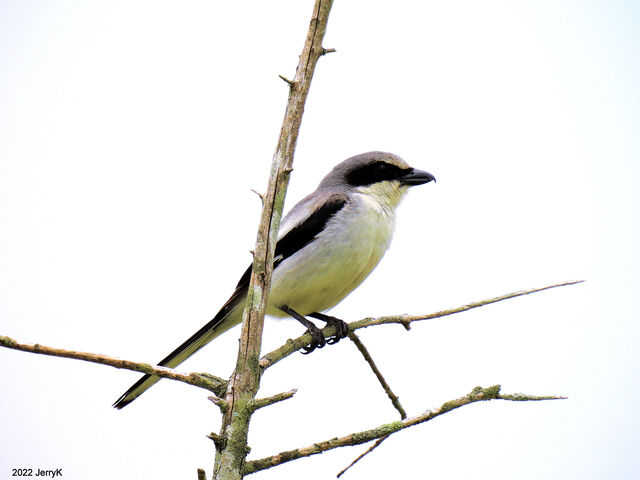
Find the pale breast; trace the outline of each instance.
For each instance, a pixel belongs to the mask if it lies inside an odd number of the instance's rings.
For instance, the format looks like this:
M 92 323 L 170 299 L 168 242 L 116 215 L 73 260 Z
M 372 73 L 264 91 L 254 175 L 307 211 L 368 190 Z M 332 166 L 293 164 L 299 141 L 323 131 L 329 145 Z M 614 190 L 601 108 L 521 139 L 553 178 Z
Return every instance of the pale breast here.
M 355 199 L 344 207 L 327 225 L 324 231 L 301 251 L 284 260 L 274 272 L 267 313 L 276 316 L 284 316 L 276 307 L 286 305 L 303 315 L 328 310 L 341 301 L 367 277 L 379 262 L 390 243 L 394 227 L 393 209 L 384 209 L 376 202 L 363 195 L 357 195 Z

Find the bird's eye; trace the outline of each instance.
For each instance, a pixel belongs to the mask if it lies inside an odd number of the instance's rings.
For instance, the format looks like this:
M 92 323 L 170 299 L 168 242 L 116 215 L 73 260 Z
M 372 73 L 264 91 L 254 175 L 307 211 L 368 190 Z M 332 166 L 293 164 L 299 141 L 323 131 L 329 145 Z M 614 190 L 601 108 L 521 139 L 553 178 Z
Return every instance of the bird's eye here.
M 347 174 L 346 179 L 349 184 L 355 186 L 371 185 L 371 184 L 384 181 L 397 179 L 402 171 L 396 166 L 383 161 L 378 161 L 373 163 L 360 166 Z

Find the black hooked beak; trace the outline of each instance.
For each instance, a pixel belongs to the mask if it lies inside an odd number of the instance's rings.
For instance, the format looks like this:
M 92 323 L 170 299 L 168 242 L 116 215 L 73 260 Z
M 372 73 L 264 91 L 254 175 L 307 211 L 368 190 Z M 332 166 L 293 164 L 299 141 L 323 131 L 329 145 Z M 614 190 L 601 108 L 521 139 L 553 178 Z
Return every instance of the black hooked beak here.
M 425 171 L 415 169 L 411 169 L 409 172 L 401 176 L 398 180 L 403 184 L 409 186 L 421 185 L 432 181 L 436 181 L 435 177 L 431 174 Z

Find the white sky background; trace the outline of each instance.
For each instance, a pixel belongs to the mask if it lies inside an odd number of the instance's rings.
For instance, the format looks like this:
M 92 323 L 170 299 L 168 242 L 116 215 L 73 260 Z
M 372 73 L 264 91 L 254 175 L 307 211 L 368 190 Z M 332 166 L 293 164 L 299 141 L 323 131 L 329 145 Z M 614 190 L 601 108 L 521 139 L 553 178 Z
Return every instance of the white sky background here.
M 535 403 L 490 402 L 466 407 L 397 435 L 352 469 L 344 478 L 632 478 L 640 473 L 637 402 L 640 384 L 638 353 L 639 242 L 640 108 L 640 10 L 636 2 L 574 1 L 398 2 L 336 0 L 324 45 L 338 50 L 319 62 L 305 113 L 287 202 L 290 206 L 314 188 L 333 165 L 351 155 L 375 149 L 391 151 L 437 176 L 438 182 L 413 189 L 400 209 L 394 244 L 376 272 L 332 313 L 347 320 L 393 313 L 426 313 L 517 290 L 582 277 L 588 282 L 421 324 L 408 333 L 398 326 L 379 327 L 360 334 L 411 416 L 467 393 L 476 385 L 502 384 L 505 392 L 568 395 L 570 400 Z M 157 362 L 216 313 L 250 260 L 260 206 L 252 188 L 263 192 L 288 93 L 278 74 L 292 77 L 310 18 L 312 1 L 246 2 L 48 2 L 0 1 L 0 333 L 23 341 L 103 353 L 134 360 Z M 195 478 L 197 466 L 211 472 L 214 445 L 204 436 L 219 429 L 219 414 L 203 391 L 165 380 L 121 412 L 110 405 L 139 375 L 102 366 L 1 349 L 0 478 L 10 478 L 12 468 L 63 469 L 64 479 Z M 257 413 L 251 426 L 252 459 L 396 420 L 397 414 L 351 343 L 346 341 L 308 356 L 294 355 L 264 376 L 262 396 L 298 387 L 294 399 Z M 293 462 L 254 477 L 268 479 L 331 478 L 367 447 L 359 446 Z M 180 371 L 205 371 L 227 377 L 234 362 L 237 331 L 233 329 L 180 367 Z M 266 351 L 303 332 L 297 322 L 267 322 L 264 344 Z

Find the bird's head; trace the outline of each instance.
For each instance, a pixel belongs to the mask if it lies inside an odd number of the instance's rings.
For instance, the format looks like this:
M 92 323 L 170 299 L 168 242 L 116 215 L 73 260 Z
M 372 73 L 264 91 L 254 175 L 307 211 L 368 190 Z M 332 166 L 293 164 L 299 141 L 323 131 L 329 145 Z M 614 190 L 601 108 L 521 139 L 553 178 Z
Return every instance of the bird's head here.
M 352 157 L 340 163 L 322 180 L 320 187 L 346 189 L 364 194 L 373 197 L 382 204 L 394 208 L 399 202 L 409 187 L 435 181 L 435 177 L 427 172 L 412 168 L 400 157 L 390 153 L 374 151 Z

